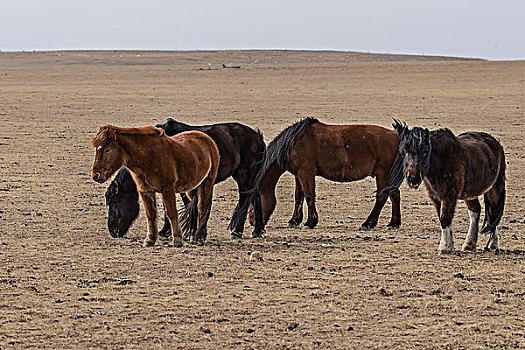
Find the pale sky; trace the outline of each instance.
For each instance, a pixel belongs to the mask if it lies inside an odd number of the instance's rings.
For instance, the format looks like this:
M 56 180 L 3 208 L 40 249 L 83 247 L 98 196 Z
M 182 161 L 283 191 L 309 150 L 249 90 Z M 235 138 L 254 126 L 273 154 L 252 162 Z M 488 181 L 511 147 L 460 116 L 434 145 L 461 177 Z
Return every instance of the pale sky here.
M 0 51 L 87 49 L 193 50 L 220 49 L 310 49 L 480 57 L 490 59 L 525 59 L 525 0 L 363 0 L 357 1 L 345 0 L 215 0 L 146 0 L 0 0 Z

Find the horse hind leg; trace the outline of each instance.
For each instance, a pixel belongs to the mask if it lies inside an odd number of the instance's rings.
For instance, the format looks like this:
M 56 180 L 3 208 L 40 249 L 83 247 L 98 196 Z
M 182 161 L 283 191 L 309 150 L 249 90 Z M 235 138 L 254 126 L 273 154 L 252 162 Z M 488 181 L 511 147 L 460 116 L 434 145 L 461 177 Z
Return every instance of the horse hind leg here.
M 465 200 L 468 210 L 470 221 L 468 232 L 464 242 L 461 249 L 463 251 L 475 251 L 478 238 L 480 213 L 481 211 L 481 206 L 477 198 L 473 200 Z
M 499 233 L 497 227 L 503 214 L 506 193 L 505 192 L 505 185 L 504 180 L 496 182 L 493 186 L 484 196 L 485 206 L 485 224 L 482 232 L 489 232 L 490 234 L 485 250 L 499 251 Z
M 303 189 L 298 177 L 296 175 L 295 180 L 295 205 L 293 214 L 291 218 L 288 223 L 290 227 L 295 227 L 299 226 L 303 219 L 303 211 L 304 193 Z
M 234 210 L 230 223 L 228 227 L 231 231 L 230 237 L 233 239 L 241 239 L 244 231 L 244 227 L 246 219 L 248 205 L 249 204 L 245 202 L 248 201 L 250 197 L 250 185 L 251 179 L 247 180 L 247 176 L 234 176 L 234 180 L 237 182 L 238 186 L 239 196 L 239 200 Z
M 176 195 L 173 189 L 163 191 L 162 195 L 163 197 L 166 215 L 168 217 L 170 225 L 170 230 L 172 235 L 173 247 L 182 247 L 182 231 L 180 225 L 179 226 L 178 213 L 176 203 Z

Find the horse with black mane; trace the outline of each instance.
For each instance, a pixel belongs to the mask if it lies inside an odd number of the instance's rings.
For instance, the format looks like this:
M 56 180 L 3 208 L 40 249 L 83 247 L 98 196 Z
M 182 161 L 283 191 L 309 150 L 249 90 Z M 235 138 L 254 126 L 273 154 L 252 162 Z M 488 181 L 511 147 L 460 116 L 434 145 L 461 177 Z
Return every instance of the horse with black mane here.
M 318 216 L 315 205 L 315 177 L 320 176 L 332 181 L 349 182 L 360 180 L 370 176 L 375 177 L 377 191 L 381 191 L 386 184 L 390 170 L 396 156 L 398 144 L 396 133 L 383 127 L 372 125 L 327 125 L 312 117 L 308 117 L 286 128 L 268 145 L 263 165 L 256 180 L 262 200 L 264 224 L 267 223 L 276 206 L 275 187 L 282 174 L 287 171 L 295 175 L 295 209 L 288 225 L 295 227 L 303 221 L 303 203 L 305 199 L 308 207 L 308 218 L 305 224 L 305 228 L 314 228 L 318 222 Z M 399 227 L 401 223 L 400 200 L 399 191 L 394 191 L 388 196 L 377 193 L 374 206 L 366 221 L 362 224 L 361 229 L 373 229 L 377 224 L 379 215 L 389 196 L 392 203 L 392 216 L 388 227 Z
M 214 184 L 216 179 L 220 156 L 215 142 L 206 134 L 196 131 L 188 131 L 169 138 L 163 130 L 156 127 L 126 128 L 104 125 L 92 139 L 92 145 L 96 150 L 92 171 L 93 180 L 100 183 L 107 181 L 115 172 L 123 166 L 127 168 L 132 176 L 144 205 L 148 224 L 148 230 L 144 245 L 146 247 L 154 245 L 158 237 L 156 221 L 157 214 L 155 193 L 161 192 L 166 212 L 170 222 L 174 246 L 182 246 L 182 230 L 179 224 L 175 193 L 186 192 L 190 200 L 181 221 L 185 234 L 195 243 L 203 245 L 207 235 L 207 223 L 210 214 Z
M 497 226 L 502 218 L 506 196 L 505 179 L 506 164 L 503 146 L 492 136 L 483 132 L 468 132 L 455 136 L 450 130 L 445 128 L 433 131 L 419 127 L 409 129 L 406 124 L 394 119 L 394 127 L 398 134 L 399 142 L 399 151 L 387 186 L 383 191 L 383 195 L 397 191 L 405 178 L 410 188 L 417 188 L 423 181 L 430 197 L 435 206 L 441 225 L 441 239 L 437 253 L 444 254 L 453 252 L 453 240 L 451 226 L 458 198 L 467 204 L 470 220 L 469 230 L 462 247 L 462 251 L 474 251 L 477 245 L 481 207 L 478 197 L 484 195 L 485 211 L 484 227 L 481 232 L 490 234 L 485 250 L 499 250 L 499 238 Z
M 254 180 L 260 168 L 266 147 L 261 132 L 239 123 L 223 123 L 199 126 L 190 125 L 168 118 L 166 123 L 156 125 L 164 130 L 166 134 L 170 136 L 193 130 L 201 131 L 211 137 L 217 145 L 220 155 L 220 161 L 217 176 L 215 183 L 219 183 L 231 177 L 237 182 L 239 193 L 239 200 L 233 214 L 229 227 L 233 238 L 238 238 L 242 236 L 247 210 L 245 203 L 252 204 L 255 214 L 255 227 L 251 237 L 258 237 L 262 235 L 264 227 L 262 220 L 261 198 L 257 189 L 249 199 L 250 190 L 254 187 Z M 108 207 L 108 227 L 112 237 L 123 237 L 132 223 L 138 216 L 138 197 L 132 178 L 127 169 L 123 168 L 119 172 L 108 188 L 106 194 L 106 203 Z M 159 233 L 166 236 L 170 234 L 171 229 L 169 219 L 165 216 L 164 226 Z M 186 196 L 182 193 L 180 194 L 185 204 L 189 202 Z

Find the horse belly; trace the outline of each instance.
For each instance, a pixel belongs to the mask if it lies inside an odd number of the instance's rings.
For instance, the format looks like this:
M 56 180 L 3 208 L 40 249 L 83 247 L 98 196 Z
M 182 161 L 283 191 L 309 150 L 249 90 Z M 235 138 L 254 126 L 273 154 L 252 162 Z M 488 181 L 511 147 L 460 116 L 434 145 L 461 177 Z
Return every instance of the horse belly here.
M 371 174 L 373 170 L 372 164 L 370 163 L 366 164 L 360 161 L 353 155 L 346 152 L 334 152 L 335 157 L 326 157 L 322 162 L 318 160 L 318 175 L 331 181 L 344 182 L 348 182 L 357 181 L 365 178 Z

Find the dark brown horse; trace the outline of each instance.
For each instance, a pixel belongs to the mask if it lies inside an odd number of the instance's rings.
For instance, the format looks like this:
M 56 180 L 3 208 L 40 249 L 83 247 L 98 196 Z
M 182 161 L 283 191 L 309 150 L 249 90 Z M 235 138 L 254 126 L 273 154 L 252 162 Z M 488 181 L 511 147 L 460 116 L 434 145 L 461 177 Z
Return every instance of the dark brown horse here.
M 117 170 L 124 166 L 130 171 L 144 205 L 148 224 L 148 232 L 144 243 L 145 247 L 154 245 L 158 237 L 156 221 L 157 216 L 155 195 L 156 191 L 162 194 L 166 212 L 171 224 L 173 242 L 175 246 L 182 246 L 182 231 L 179 224 L 175 194 L 185 192 L 191 200 L 181 221 L 185 232 L 196 244 L 203 244 L 207 234 L 207 222 L 209 218 L 214 184 L 220 159 L 216 144 L 211 138 L 202 132 L 192 131 L 181 133 L 172 137 L 166 136 L 163 130 L 156 127 L 126 128 L 107 125 L 102 127 L 92 140 L 92 144 L 96 149 L 95 158 L 92 170 L 92 178 L 97 182 L 102 183 L 109 179 Z
M 398 143 L 396 133 L 380 126 L 368 125 L 326 125 L 313 118 L 305 118 L 282 131 L 268 146 L 263 165 L 257 179 L 262 200 L 263 214 L 263 222 L 267 223 L 276 205 L 275 188 L 280 176 L 287 170 L 295 176 L 295 210 L 289 222 L 290 226 L 298 226 L 303 220 L 302 206 L 305 199 L 308 207 L 308 218 L 304 227 L 314 228 L 318 222 L 318 216 L 315 205 L 315 177 L 320 176 L 329 180 L 340 182 L 348 182 L 360 180 L 372 175 L 376 180 L 376 187 L 378 191 L 382 190 L 387 182 L 389 173 L 397 152 Z M 377 225 L 378 217 L 389 196 L 377 194 L 373 210 L 360 228 L 371 229 Z M 399 227 L 401 220 L 399 191 L 394 191 L 390 196 L 392 204 L 392 216 L 388 227 Z
M 423 181 L 434 204 L 440 221 L 442 231 L 438 253 L 443 254 L 453 252 L 453 243 L 451 225 L 458 199 L 465 201 L 469 212 L 470 224 L 467 235 L 462 247 L 462 251 L 475 251 L 478 238 L 478 229 L 481 207 L 478 197 L 483 195 L 485 204 L 485 220 L 482 232 L 489 232 L 490 236 L 485 249 L 498 251 L 499 239 L 497 227 L 502 217 L 505 201 L 505 171 L 506 167 L 504 151 L 500 143 L 492 136 L 483 132 L 466 132 L 456 137 L 448 128 L 431 131 L 418 127 L 409 130 L 405 123 L 394 120 L 394 128 L 398 131 L 399 143 L 399 152 L 387 187 L 382 193 L 387 194 L 397 190 L 405 178 L 410 187 L 417 188 Z

